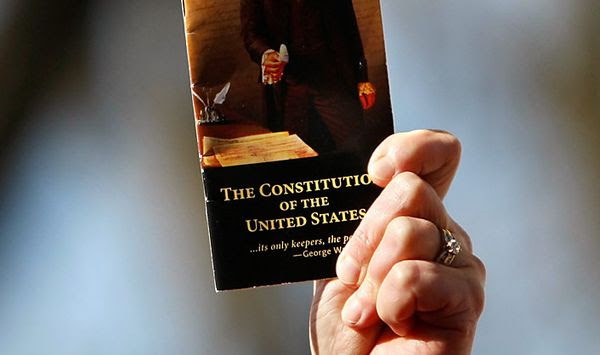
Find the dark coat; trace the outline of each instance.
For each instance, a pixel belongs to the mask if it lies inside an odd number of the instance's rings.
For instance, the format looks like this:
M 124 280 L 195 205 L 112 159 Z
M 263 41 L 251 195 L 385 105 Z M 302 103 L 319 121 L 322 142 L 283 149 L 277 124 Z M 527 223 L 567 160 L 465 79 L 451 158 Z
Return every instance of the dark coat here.
M 367 65 L 353 7 L 351 0 L 306 0 L 315 2 L 322 14 L 324 20 L 326 36 L 325 40 L 332 51 L 331 58 L 335 58 L 331 65 L 336 67 L 342 77 L 342 81 L 355 90 L 357 83 L 368 81 L 367 72 Z M 260 65 L 263 53 L 269 49 L 279 50 L 280 44 L 287 43 L 290 31 L 289 19 L 290 15 L 290 0 L 241 0 L 241 32 L 245 46 L 253 61 Z

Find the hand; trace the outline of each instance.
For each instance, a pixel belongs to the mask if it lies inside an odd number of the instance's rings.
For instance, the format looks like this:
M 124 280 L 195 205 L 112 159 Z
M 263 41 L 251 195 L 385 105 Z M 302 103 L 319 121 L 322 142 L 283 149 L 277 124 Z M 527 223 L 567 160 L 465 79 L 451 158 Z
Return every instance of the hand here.
M 337 279 L 316 282 L 310 317 L 310 337 L 313 354 L 466 354 L 470 353 L 478 319 L 483 309 L 485 269 L 481 261 L 472 254 L 471 241 L 465 231 L 448 216 L 442 203 L 459 163 L 460 145 L 457 139 L 448 133 L 429 131 L 416 131 L 389 136 L 374 152 L 369 163 L 369 174 L 377 185 L 386 187 L 370 208 L 337 261 Z M 448 228 L 462 245 L 462 249 L 450 267 L 434 261 L 441 249 L 440 228 Z
M 265 76 L 270 76 L 274 84 L 279 81 L 280 81 L 284 71 L 285 66 L 287 63 L 280 60 L 280 56 L 278 52 L 274 51 L 266 54 L 264 65 L 265 68 L 264 71 Z
M 376 92 L 375 88 L 373 84 L 369 82 L 362 82 L 358 84 L 358 93 L 363 109 L 366 110 L 370 109 L 375 104 L 376 96 Z

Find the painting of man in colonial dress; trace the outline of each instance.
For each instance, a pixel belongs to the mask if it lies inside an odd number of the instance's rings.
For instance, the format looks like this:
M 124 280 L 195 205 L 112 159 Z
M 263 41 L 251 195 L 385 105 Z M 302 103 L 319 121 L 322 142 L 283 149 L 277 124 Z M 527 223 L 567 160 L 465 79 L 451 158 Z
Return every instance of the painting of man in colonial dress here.
M 365 124 L 362 112 L 375 104 L 375 89 L 368 78 L 367 65 L 352 0 L 240 0 L 241 33 L 244 45 L 252 60 L 257 64 L 259 81 L 263 85 L 266 115 L 271 130 L 286 130 L 298 135 L 319 152 L 360 149 L 363 143 Z

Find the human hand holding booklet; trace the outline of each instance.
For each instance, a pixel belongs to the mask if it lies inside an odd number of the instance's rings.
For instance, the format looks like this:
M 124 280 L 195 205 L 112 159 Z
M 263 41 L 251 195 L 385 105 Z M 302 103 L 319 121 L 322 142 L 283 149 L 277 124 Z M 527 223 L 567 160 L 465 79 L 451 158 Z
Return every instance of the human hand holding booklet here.
M 371 181 L 366 171 L 367 160 L 374 147 L 385 137 L 394 132 L 393 128 L 379 0 L 349 0 L 327 1 L 303 0 L 182 0 L 195 122 L 205 193 L 209 232 L 216 290 L 228 290 L 335 277 L 336 259 L 380 191 Z

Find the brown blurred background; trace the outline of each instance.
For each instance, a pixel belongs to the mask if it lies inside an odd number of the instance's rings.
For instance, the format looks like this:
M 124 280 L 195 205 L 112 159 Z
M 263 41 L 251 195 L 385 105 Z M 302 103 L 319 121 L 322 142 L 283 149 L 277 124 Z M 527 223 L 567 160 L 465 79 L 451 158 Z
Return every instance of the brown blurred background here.
M 180 4 L 176 1 L 69 1 L 6 0 L 0 3 L 0 354 L 306 354 L 308 350 L 306 331 L 311 288 L 305 284 L 221 294 L 214 294 L 195 139 Z M 437 128 L 454 131 L 463 141 L 463 163 L 446 201 L 450 213 L 470 231 L 477 252 L 488 265 L 487 305 L 476 338 L 474 354 L 591 354 L 599 352 L 600 234 L 600 4 L 597 0 L 465 1 L 383 0 L 382 4 L 396 129 Z

